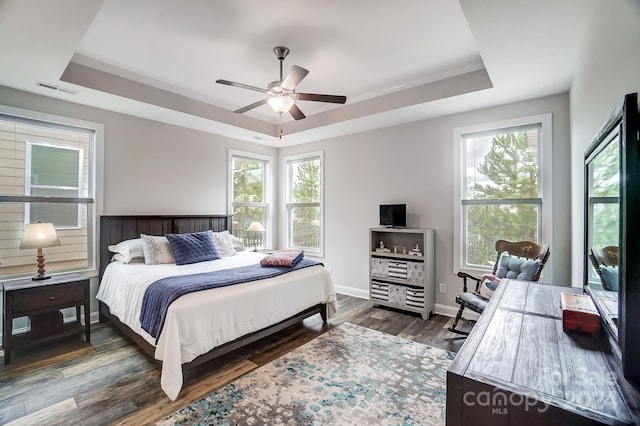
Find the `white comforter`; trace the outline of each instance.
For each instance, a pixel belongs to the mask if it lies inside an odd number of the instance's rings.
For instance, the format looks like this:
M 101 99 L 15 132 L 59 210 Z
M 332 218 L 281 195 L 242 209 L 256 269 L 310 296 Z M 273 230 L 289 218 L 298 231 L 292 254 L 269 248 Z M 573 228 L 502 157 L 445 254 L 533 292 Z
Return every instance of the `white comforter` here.
M 331 277 L 327 270 L 321 266 L 307 267 L 269 279 L 192 293 L 182 296 L 171 304 L 158 342 L 141 328 L 139 318 L 143 296 L 147 287 L 158 279 L 174 275 L 184 275 L 254 264 L 262 258 L 263 254 L 251 252 L 242 252 L 237 255 L 208 262 L 178 266 L 174 264 L 158 265 L 147 265 L 140 263 L 125 264 L 113 262 L 107 266 L 96 298 L 105 303 L 117 318 L 156 347 L 155 358 L 162 360 L 161 387 L 171 400 L 175 400 L 182 386 L 183 380 L 181 364 L 189 362 L 215 347 L 274 324 L 318 303 L 327 303 L 329 317 L 336 313 L 337 301 Z

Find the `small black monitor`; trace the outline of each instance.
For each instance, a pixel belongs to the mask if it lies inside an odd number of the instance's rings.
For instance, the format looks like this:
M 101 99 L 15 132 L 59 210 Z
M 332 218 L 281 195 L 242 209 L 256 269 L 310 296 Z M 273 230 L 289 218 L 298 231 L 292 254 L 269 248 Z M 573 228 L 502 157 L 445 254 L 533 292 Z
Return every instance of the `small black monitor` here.
M 387 204 L 383 205 L 380 205 L 380 225 L 390 227 L 406 227 L 406 204 Z

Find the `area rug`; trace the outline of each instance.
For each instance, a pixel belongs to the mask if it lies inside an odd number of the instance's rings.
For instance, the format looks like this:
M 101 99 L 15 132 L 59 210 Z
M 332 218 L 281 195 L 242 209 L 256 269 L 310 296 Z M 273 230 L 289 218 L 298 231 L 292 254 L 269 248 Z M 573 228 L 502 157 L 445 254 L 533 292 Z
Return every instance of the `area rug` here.
M 393 425 L 441 425 L 445 424 L 446 372 L 455 355 L 454 353 L 348 323 L 344 323 L 272 362 L 249 373 L 220 389 L 172 414 L 156 424 L 167 425 L 366 425 L 372 424 Z

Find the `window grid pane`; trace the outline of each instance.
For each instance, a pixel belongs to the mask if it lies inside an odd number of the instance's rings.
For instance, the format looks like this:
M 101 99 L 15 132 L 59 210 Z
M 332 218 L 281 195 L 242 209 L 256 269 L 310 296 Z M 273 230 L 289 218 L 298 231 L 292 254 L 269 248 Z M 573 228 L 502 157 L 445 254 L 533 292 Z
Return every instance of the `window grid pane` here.
M 465 254 L 464 265 L 483 268 L 491 268 L 496 261 L 495 242 L 500 239 L 511 241 L 519 241 L 526 240 L 538 242 L 539 206 L 530 204 L 501 204 L 499 205 L 476 205 L 464 207 L 465 226 Z
M 618 144 L 612 143 L 602 150 L 589 166 L 590 168 L 592 186 L 591 191 L 591 197 L 619 197 L 619 192 L 619 148 Z
M 78 188 L 79 184 L 80 166 L 80 153 L 78 150 L 35 144 L 31 144 L 31 185 L 41 185 Z
M 239 158 L 232 158 L 233 170 L 232 174 L 233 184 L 233 203 L 244 202 L 249 202 L 260 203 L 264 202 L 265 196 L 265 162 L 251 159 Z
M 464 173 L 463 199 L 499 199 L 540 198 L 539 175 L 539 143 L 540 126 L 533 126 L 528 128 L 513 130 L 505 129 L 490 133 L 485 133 L 474 135 L 467 135 L 463 137 L 463 148 L 465 155 Z
M 291 246 L 295 248 L 314 249 L 319 249 L 320 243 L 320 206 L 297 206 L 290 209 L 291 239 Z
M 264 226 L 266 222 L 265 221 L 266 207 L 256 206 L 233 206 L 233 212 L 232 227 L 231 232 L 233 235 L 242 240 L 246 247 L 254 246 L 254 235 L 248 235 L 247 229 L 252 222 L 260 222 Z M 262 246 L 260 243 L 258 246 Z
M 301 203 L 320 202 L 321 180 L 320 159 L 311 159 L 290 163 L 291 171 L 290 176 L 291 180 L 290 185 L 291 191 L 289 195 L 289 199 L 291 203 Z

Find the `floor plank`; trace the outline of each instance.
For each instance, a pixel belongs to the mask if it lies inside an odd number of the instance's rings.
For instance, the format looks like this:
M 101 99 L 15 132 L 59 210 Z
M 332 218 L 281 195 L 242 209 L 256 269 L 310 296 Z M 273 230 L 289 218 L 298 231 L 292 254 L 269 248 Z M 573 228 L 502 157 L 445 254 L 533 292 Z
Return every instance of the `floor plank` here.
M 92 343 L 87 345 L 82 338 L 73 337 L 57 342 L 35 347 L 25 352 L 13 351 L 11 365 L 0 365 L 0 424 L 78 425 L 134 425 L 151 424 L 182 407 L 221 387 L 252 370 L 268 363 L 344 322 L 348 322 L 451 351 L 457 352 L 464 342 L 463 338 L 447 330 L 452 318 L 436 315 L 426 321 L 418 315 L 389 308 L 371 307 L 367 300 L 339 295 L 339 312 L 324 325 L 318 315 L 308 318 L 302 323 L 197 367 L 190 372 L 176 401 L 170 401 L 160 388 L 160 365 L 123 337 L 109 324 L 92 324 Z

